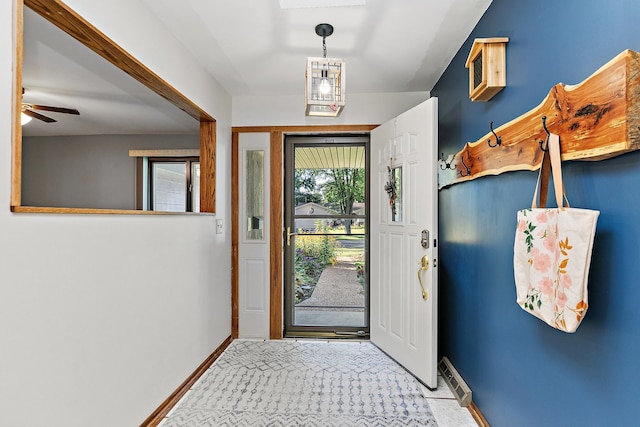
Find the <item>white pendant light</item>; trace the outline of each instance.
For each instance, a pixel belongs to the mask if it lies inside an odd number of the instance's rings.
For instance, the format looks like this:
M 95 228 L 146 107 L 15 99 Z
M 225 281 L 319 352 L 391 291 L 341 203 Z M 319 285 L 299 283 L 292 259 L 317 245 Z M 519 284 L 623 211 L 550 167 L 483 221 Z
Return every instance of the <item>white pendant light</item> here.
M 333 27 L 329 24 L 324 23 L 316 25 L 315 30 L 317 35 L 323 37 L 323 57 L 309 57 L 307 61 L 305 93 L 305 114 L 308 116 L 316 116 L 337 117 L 341 112 L 345 105 L 345 71 L 346 67 L 345 62 L 340 59 L 326 58 L 326 46 L 325 39 L 333 33 Z

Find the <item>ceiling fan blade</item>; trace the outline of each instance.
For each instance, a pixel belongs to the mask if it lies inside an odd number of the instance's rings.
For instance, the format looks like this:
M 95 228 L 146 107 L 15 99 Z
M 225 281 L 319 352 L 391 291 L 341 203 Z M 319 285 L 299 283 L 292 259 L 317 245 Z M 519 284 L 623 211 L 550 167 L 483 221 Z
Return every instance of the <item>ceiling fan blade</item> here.
M 74 109 L 59 107 L 44 106 L 42 105 L 30 104 L 30 108 L 37 110 L 48 111 L 60 113 L 79 115 L 80 114 L 78 110 Z
M 52 118 L 43 115 L 29 109 L 24 109 L 22 112 L 26 115 L 39 120 L 49 123 L 56 122 L 56 120 Z

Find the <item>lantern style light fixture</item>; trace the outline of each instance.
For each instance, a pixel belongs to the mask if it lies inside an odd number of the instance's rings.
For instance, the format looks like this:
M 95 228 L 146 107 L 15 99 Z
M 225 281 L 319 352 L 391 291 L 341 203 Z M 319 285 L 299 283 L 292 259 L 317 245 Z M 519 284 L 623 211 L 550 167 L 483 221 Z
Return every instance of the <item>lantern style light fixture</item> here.
M 308 116 L 315 116 L 336 117 L 341 113 L 345 105 L 345 62 L 340 59 L 326 58 L 326 37 L 330 36 L 333 32 L 333 26 L 326 23 L 320 23 L 315 28 L 315 33 L 323 39 L 323 57 L 309 57 L 307 61 L 305 93 L 305 114 Z

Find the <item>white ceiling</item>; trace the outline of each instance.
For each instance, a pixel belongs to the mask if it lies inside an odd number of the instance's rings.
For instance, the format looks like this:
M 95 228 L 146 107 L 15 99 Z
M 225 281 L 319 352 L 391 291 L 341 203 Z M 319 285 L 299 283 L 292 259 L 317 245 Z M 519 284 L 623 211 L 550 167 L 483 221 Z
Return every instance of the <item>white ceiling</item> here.
M 138 0 L 145 4 L 222 85 L 233 96 L 294 95 L 304 92 L 304 71 L 307 56 L 322 56 L 322 38 L 316 35 L 314 29 L 317 24 L 327 22 L 334 26 L 334 33 L 326 39 L 327 56 L 345 60 L 347 65 L 347 104 L 349 93 L 368 93 L 430 91 L 492 0 L 355 0 L 363 6 L 281 8 L 279 0 L 245 0 L 223 1 L 199 0 Z M 82 113 L 80 117 L 57 114 L 58 124 L 31 123 L 23 128 L 25 135 L 42 133 L 136 133 L 165 132 L 183 133 L 191 127 L 193 119 L 172 108 L 156 106 L 166 102 L 146 89 L 139 89 L 129 76 L 105 66 L 105 61 L 90 53 L 82 53 L 79 47 L 68 48 L 68 40 L 41 29 L 46 21 L 34 14 L 25 12 L 25 59 L 23 82 L 26 90 L 25 102 L 76 108 Z M 112 130 L 102 117 L 118 113 L 119 131 Z M 289 3 L 338 3 L 346 0 L 283 0 Z M 148 125 L 146 117 L 155 117 Z M 161 113 L 150 113 L 160 107 Z
M 43 105 L 79 109 L 80 116 L 43 111 L 39 112 L 59 121 L 55 123 L 45 123 L 35 119 L 22 128 L 24 136 L 64 135 L 179 133 L 198 133 L 198 122 L 77 41 L 61 31 L 39 15 L 25 7 L 24 18 L 24 48 L 23 71 L 24 102 Z

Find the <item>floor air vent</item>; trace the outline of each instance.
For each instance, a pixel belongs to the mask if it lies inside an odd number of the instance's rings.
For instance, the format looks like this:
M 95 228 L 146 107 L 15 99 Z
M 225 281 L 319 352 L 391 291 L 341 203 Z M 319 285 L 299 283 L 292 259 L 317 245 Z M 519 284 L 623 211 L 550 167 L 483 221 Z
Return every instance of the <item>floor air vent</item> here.
M 439 361 L 438 367 L 445 381 L 459 402 L 460 405 L 466 407 L 472 402 L 472 392 L 446 356 Z

